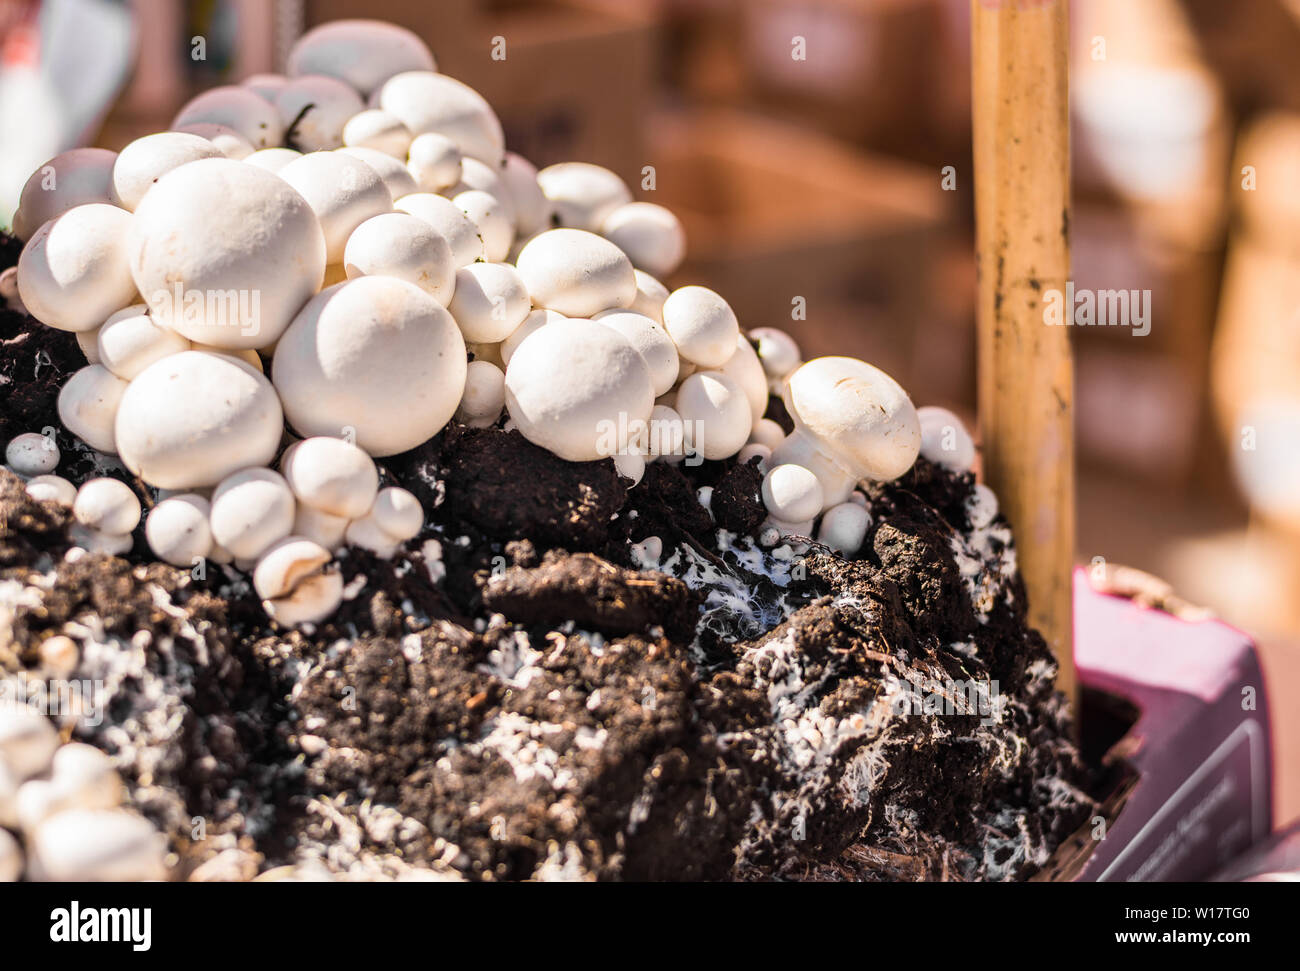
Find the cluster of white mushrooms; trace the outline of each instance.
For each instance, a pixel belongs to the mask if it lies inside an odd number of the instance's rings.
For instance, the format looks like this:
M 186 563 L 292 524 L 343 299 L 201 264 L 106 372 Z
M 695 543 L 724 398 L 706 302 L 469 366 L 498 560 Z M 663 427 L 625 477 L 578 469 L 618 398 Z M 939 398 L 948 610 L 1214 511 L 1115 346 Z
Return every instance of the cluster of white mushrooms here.
M 805 362 L 787 334 L 763 327 L 745 335 L 725 299 L 703 286 L 669 290 L 658 280 L 678 269 L 686 247 L 681 223 L 666 208 L 634 200 L 623 178 L 600 166 L 568 162 L 539 170 L 505 147 L 500 121 L 480 94 L 436 70 L 435 60 L 416 35 L 376 21 L 342 21 L 316 28 L 297 43 L 286 76 L 263 75 L 205 92 L 183 107 L 168 132 L 142 137 L 117 154 L 93 148 L 68 151 L 34 173 L 23 192 L 14 230 L 27 241 L 9 288 L 37 320 L 76 334 L 89 362 L 61 390 L 58 413 L 67 429 L 161 492 L 144 529 L 155 555 L 180 567 L 205 556 L 249 570 L 269 613 L 287 626 L 318 621 L 336 609 L 343 591 L 331 554 L 347 543 L 388 555 L 424 525 L 418 500 L 400 488 L 380 491 L 373 457 L 393 456 L 429 440 L 453 418 L 485 428 L 508 414 L 508 426 L 567 461 L 613 458 L 621 474 L 637 483 L 647 462 L 759 458 L 764 475 L 762 495 L 776 528 L 821 539 L 848 554 L 860 547 L 870 521 L 856 482 L 893 479 L 909 470 L 923 446 L 927 424 L 891 377 L 858 359 L 831 357 Z M 128 547 L 142 510 L 130 489 L 113 479 L 95 479 L 78 489 L 52 475 L 49 437 L 33 433 L 10 445 L 9 465 L 28 476 L 32 493 L 72 504 L 82 545 L 117 552 Z M 939 459 L 969 468 L 969 435 L 944 411 L 941 429 L 958 429 L 961 455 L 944 444 Z M 764 416 L 772 392 L 783 395 L 795 432 Z M 275 472 L 286 422 L 294 435 Z

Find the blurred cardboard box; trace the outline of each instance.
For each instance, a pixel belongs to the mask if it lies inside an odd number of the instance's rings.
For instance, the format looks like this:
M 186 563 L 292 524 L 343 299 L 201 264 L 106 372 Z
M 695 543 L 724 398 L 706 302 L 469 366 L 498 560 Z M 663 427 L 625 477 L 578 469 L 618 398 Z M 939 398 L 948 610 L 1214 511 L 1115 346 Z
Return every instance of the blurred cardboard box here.
M 935 170 L 857 152 L 814 131 L 740 112 L 715 110 L 662 117 L 655 123 L 653 157 L 658 189 L 641 197 L 667 206 L 682 218 L 688 238 L 687 260 L 670 284 L 699 283 L 716 289 L 733 305 L 744 329 L 772 325 L 791 331 L 808 357 L 829 354 L 856 355 L 888 370 L 921 400 L 964 401 L 965 388 L 939 389 L 926 361 L 933 330 L 923 343 L 918 337 L 945 307 L 936 295 L 937 268 L 952 239 L 951 207 Z M 954 364 L 961 385 L 972 356 L 957 348 Z M 952 348 L 957 338 L 946 334 L 942 346 Z

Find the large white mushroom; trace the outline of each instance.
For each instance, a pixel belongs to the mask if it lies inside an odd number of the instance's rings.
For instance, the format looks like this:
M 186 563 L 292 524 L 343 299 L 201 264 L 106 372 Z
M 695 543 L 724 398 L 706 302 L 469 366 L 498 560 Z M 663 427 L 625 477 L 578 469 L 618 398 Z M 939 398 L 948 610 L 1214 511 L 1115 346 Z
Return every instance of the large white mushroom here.
M 619 207 L 611 212 L 601 224 L 600 232 L 626 252 L 635 266 L 658 277 L 665 277 L 677 270 L 686 254 L 686 241 L 685 230 L 676 215 L 663 206 L 645 202 L 632 202 Z
M 26 241 L 45 223 L 76 207 L 93 203 L 112 203 L 112 174 L 118 154 L 102 148 L 76 148 L 60 154 L 46 161 L 31 174 L 22 188 L 17 209 L 13 217 L 13 232 L 20 239 Z
M 61 423 L 73 434 L 98 451 L 111 454 L 117 451 L 115 424 L 120 404 L 127 388 L 127 382 L 118 377 L 102 365 L 96 364 L 81 368 L 69 378 L 60 391 L 57 402 L 57 408 Z
M 280 469 L 294 495 L 301 503 L 331 515 L 346 519 L 354 519 L 366 514 L 372 506 L 379 487 L 378 471 L 371 457 L 358 446 L 339 438 L 320 436 L 305 439 L 290 446 L 281 458 Z
M 365 97 L 395 74 L 409 71 L 432 71 L 436 69 L 434 57 L 418 36 L 407 29 L 381 21 L 347 19 L 328 22 L 310 30 L 295 43 L 290 53 L 287 68 L 290 76 L 325 75 L 344 81 Z
M 28 872 L 40 879 L 51 881 L 156 881 L 166 878 L 166 841 L 147 819 L 121 809 L 72 809 L 54 815 L 39 825 L 29 839 L 30 863 Z
M 364 222 L 351 234 L 345 247 L 343 263 L 348 279 L 364 276 L 386 276 L 405 280 L 418 286 L 444 307 L 450 302 L 456 288 L 457 273 L 450 245 L 428 222 L 405 212 L 392 212 L 374 216 Z
M 290 534 L 295 518 L 295 497 L 285 478 L 269 468 L 247 468 L 224 478 L 214 491 L 211 504 L 210 522 L 213 541 L 238 559 L 251 560 L 260 556 L 274 544 Z
M 397 210 L 405 212 L 422 219 L 447 240 L 451 247 L 454 264 L 459 268 L 486 259 L 485 245 L 478 228 L 463 210 L 450 199 L 428 192 L 418 192 L 397 199 L 394 205 Z
M 421 192 L 437 193 L 456 185 L 461 181 L 463 170 L 463 156 L 457 144 L 446 136 L 435 132 L 428 132 L 417 136 L 410 142 L 407 165 Z
M 317 217 L 325 238 L 327 263 L 332 264 L 341 262 L 348 237 L 365 220 L 393 209 L 393 199 L 380 174 L 370 165 L 352 155 L 340 152 L 314 152 L 293 161 L 276 173 L 306 200 Z
M 494 263 L 473 263 L 456 271 L 454 292 L 448 308 L 468 343 L 496 343 L 508 337 L 524 322 L 531 309 L 529 293 L 519 272 L 508 264 Z
M 717 292 L 705 287 L 693 285 L 674 290 L 666 300 L 662 309 L 664 327 L 677 346 L 681 356 L 699 367 L 714 368 L 724 365 L 736 351 L 740 330 L 736 316 L 727 302 Z
M 544 195 L 550 201 L 558 225 L 562 227 L 599 232 L 606 218 L 615 210 L 633 201 L 631 192 L 621 177 L 604 167 L 584 162 L 567 162 L 549 166 L 538 172 L 537 179 Z
M 130 381 L 149 365 L 164 357 L 190 349 L 191 342 L 173 330 L 158 324 L 149 314 L 146 304 L 136 304 L 111 315 L 97 331 L 97 354 L 100 362 L 121 379 Z
M 181 108 L 170 126 L 172 130 L 196 124 L 215 124 L 225 126 L 236 132 L 256 148 L 268 148 L 283 144 L 284 126 L 274 106 L 250 89 L 235 85 L 227 85 L 209 89 L 194 97 Z
M 505 339 L 499 344 L 499 352 L 503 366 L 507 366 L 514 352 L 525 339 L 538 329 L 553 321 L 570 319 L 554 311 L 537 309 L 530 312 L 521 324 Z
M 505 404 L 504 374 L 501 368 L 489 361 L 475 360 L 469 363 L 465 391 L 456 413 L 456 419 L 471 427 L 490 427 L 500 416 Z
M 769 390 L 768 380 L 754 347 L 744 335 L 737 335 L 735 353 L 722 365 L 717 370 L 731 377 L 742 387 L 751 406 L 755 423 L 761 420 L 768 406 Z
M 492 166 L 500 166 L 504 157 L 504 135 L 500 122 L 492 108 L 480 94 L 461 82 L 447 76 L 427 71 L 408 71 L 389 78 L 380 89 L 378 106 L 399 119 L 416 136 L 430 131 L 442 134 L 456 143 L 464 156 L 478 159 Z
M 123 148 L 115 160 L 110 188 L 113 204 L 133 212 L 144 195 L 161 176 L 184 164 L 201 159 L 222 157 L 222 153 L 211 141 L 198 135 L 182 132 L 161 132 L 136 139 Z
M 520 252 L 516 265 L 536 306 L 576 318 L 589 317 L 603 310 L 629 307 L 636 297 L 636 278 L 631 262 L 618 247 L 594 233 L 573 229 L 555 229 L 538 234 Z
M 301 435 L 339 435 L 351 427 L 359 446 L 374 456 L 392 455 L 414 447 L 434 436 L 453 415 L 464 390 L 467 362 L 463 338 L 452 316 L 421 288 L 393 277 L 361 277 L 325 291 L 310 301 L 281 338 L 274 355 L 272 373 L 290 422 Z
M 743 388 L 732 378 L 718 371 L 699 371 L 686 378 L 677 391 L 675 407 L 685 423 L 688 444 L 693 452 L 710 461 L 734 456 L 748 440 L 753 421 L 751 408 Z
M 74 501 L 73 514 L 77 522 L 91 529 L 104 533 L 121 536 L 132 532 L 139 523 L 142 511 L 140 501 L 133 491 L 122 481 L 109 477 L 99 477 L 88 480 L 81 486 Z
M 272 346 L 301 306 L 318 290 L 324 275 L 326 248 L 319 221 L 307 201 L 276 175 L 259 167 L 224 159 L 204 159 L 184 165 L 162 177 L 142 200 L 131 222 L 127 246 L 136 286 L 149 304 L 155 320 L 194 341 L 234 350 Z
M 343 132 L 348 120 L 364 110 L 364 102 L 351 86 L 335 78 L 322 75 L 307 75 L 291 79 L 281 90 L 275 99 L 275 108 L 285 129 L 285 140 L 290 146 L 306 153 L 334 149 L 344 146 Z
M 168 497 L 155 505 L 146 518 L 145 535 L 151 550 L 161 560 L 177 567 L 187 568 L 193 565 L 195 559 L 208 557 L 214 544 L 210 524 L 210 502 L 202 496 L 192 492 Z

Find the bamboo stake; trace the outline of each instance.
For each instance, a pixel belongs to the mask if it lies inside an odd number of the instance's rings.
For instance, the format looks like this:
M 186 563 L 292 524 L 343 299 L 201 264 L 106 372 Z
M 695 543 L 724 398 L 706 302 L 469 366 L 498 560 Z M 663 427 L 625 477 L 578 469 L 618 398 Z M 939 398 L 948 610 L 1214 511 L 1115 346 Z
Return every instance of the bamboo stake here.
M 1072 573 L 1074 550 L 1073 376 L 1067 326 L 1048 326 L 1042 309 L 1047 292 L 1065 293 L 1069 270 L 1070 175 L 1067 58 L 1069 0 L 972 0 L 973 44 L 973 126 L 979 291 L 979 415 L 983 442 L 984 472 L 1015 532 L 1022 574 L 1029 594 L 1029 621 L 1043 634 L 1059 663 L 1058 687 L 1078 708 L 1072 646 Z

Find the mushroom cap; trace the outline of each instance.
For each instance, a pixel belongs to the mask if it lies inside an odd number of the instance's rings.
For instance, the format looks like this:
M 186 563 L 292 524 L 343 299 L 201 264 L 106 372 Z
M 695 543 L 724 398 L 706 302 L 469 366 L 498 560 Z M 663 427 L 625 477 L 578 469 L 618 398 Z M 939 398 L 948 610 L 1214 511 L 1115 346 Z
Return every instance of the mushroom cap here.
M 550 165 L 538 172 L 537 179 L 544 195 L 551 203 L 559 226 L 597 233 L 607 217 L 616 209 L 632 201 L 632 194 L 624 180 L 612 171 L 601 166 L 583 162 L 567 162 Z
M 292 535 L 312 540 L 328 550 L 336 550 L 344 545 L 346 531 L 350 520 L 321 511 L 300 502 L 296 510 Z
M 633 487 L 640 483 L 645 474 L 646 460 L 644 456 L 638 452 L 632 451 L 624 451 L 612 457 L 617 473 L 624 478 L 629 479 Z
M 417 192 L 418 188 L 414 178 L 402 162 L 383 152 L 367 147 L 345 147 L 336 151 L 359 159 L 372 167 L 380 176 L 393 199 L 399 198 Z
M 737 336 L 735 353 L 717 370 L 733 378 L 742 387 L 750 404 L 754 422 L 758 422 L 767 410 L 769 395 L 768 380 L 758 356 L 748 338 L 742 334 Z
M 170 128 L 174 131 L 193 124 L 214 124 L 226 126 L 244 138 L 255 148 L 268 148 L 283 144 L 284 126 L 274 106 L 250 89 L 235 85 L 225 85 L 203 91 L 185 104 L 174 118 Z
M 616 427 L 624 415 L 628 424 L 647 419 L 655 403 L 650 374 L 643 356 L 612 328 L 587 320 L 554 321 L 534 332 L 515 349 L 505 375 L 507 409 L 523 437 L 569 461 L 593 461 L 617 452 L 620 444 L 609 447 L 610 422 Z
M 259 150 L 251 141 L 229 126 L 210 122 L 198 122 L 196 123 L 173 126 L 171 130 L 200 136 L 214 144 L 224 157 L 233 160 L 243 160 Z
M 682 417 L 673 406 L 657 403 L 652 410 L 648 422 L 648 437 L 646 443 L 647 454 L 654 458 L 683 458 L 685 453 L 686 439 L 686 432 Z
M 44 714 L 29 706 L 11 703 L 0 706 L 0 767 L 6 768 L 15 781 L 21 781 L 45 771 L 60 744 L 59 735 L 53 724 Z
M 628 311 L 607 311 L 596 315 L 593 319 L 606 326 L 611 327 L 624 336 L 645 359 L 651 375 L 653 390 L 656 397 L 669 391 L 676 382 L 679 365 L 678 353 L 675 345 L 666 332 L 648 316 Z
M 440 192 L 459 183 L 463 174 L 463 156 L 457 144 L 446 136 L 435 132 L 428 132 L 414 137 L 409 146 L 407 166 L 421 192 Z
M 277 175 L 306 199 L 319 221 L 326 243 L 326 261 L 331 264 L 341 262 L 348 237 L 364 220 L 393 209 L 392 196 L 382 178 L 375 168 L 355 156 L 340 152 L 314 152 L 297 159 L 280 169 Z
M 373 518 L 378 526 L 395 539 L 403 542 L 414 538 L 424 526 L 424 511 L 418 499 L 408 490 L 398 487 L 389 487 L 379 491 L 369 515 Z
M 203 159 L 177 168 L 161 178 L 141 202 L 131 223 L 127 244 L 135 284 L 149 304 L 155 320 L 194 341 L 235 350 L 273 345 L 302 305 L 318 290 L 324 275 L 326 248 L 320 225 L 308 202 L 276 175 L 258 167 L 224 159 Z
M 629 310 L 643 314 L 662 326 L 663 322 L 663 306 L 671 292 L 659 280 L 644 271 L 638 269 L 634 272 L 637 288 L 636 295 Z
M 485 245 L 478 228 L 463 210 L 450 199 L 428 192 L 418 192 L 397 199 L 394 206 L 397 210 L 405 212 L 424 220 L 446 239 L 451 247 L 454 262 L 457 267 L 462 267 L 486 258 Z
M 57 408 L 61 422 L 70 432 L 98 451 L 111 454 L 118 450 L 115 426 L 117 414 L 128 385 L 102 365 L 96 364 L 81 368 L 67 380 L 58 396 Z
M 525 236 L 534 234 L 549 226 L 553 210 L 552 203 L 545 196 L 538 181 L 538 170 L 527 159 L 513 152 L 507 152 L 505 164 L 499 173 L 515 215 L 517 233 Z
M 89 528 L 113 535 L 124 535 L 133 531 L 138 524 L 141 516 L 141 504 L 134 492 L 122 481 L 108 477 L 98 477 L 86 481 L 79 489 L 73 505 L 73 515 L 77 522 Z
M 283 429 L 283 413 L 274 388 L 259 371 L 229 355 L 187 351 L 160 359 L 140 373 L 123 392 L 115 423 L 117 449 L 128 468 L 154 487 L 182 490 L 213 486 L 238 469 L 268 464 L 277 453 Z
M 300 581 L 290 594 L 276 599 L 263 601 L 263 608 L 272 620 L 286 628 L 318 623 L 328 618 L 337 610 L 343 599 L 343 578 L 336 570 L 312 574 Z
M 631 202 L 617 208 L 606 217 L 601 226 L 600 233 L 620 247 L 630 258 L 634 266 L 658 277 L 668 276 L 680 267 L 686 253 L 686 238 L 685 231 L 678 217 L 665 207 L 648 202 Z
M 58 466 L 60 459 L 60 452 L 53 438 L 37 432 L 19 434 L 9 441 L 5 449 L 5 461 L 16 474 L 25 477 L 37 476 L 50 473 Z
M 397 117 L 381 109 L 369 108 L 360 111 L 347 120 L 342 132 L 343 144 L 349 147 L 363 147 L 382 152 L 404 164 L 414 136 Z
M 349 523 L 345 533 L 346 544 L 368 550 L 381 559 L 391 559 L 396 553 L 401 541 L 384 530 L 372 515 L 368 514 Z
M 491 166 L 478 159 L 470 157 L 462 160 L 462 173 L 459 182 L 446 191 L 446 195 L 453 198 L 461 193 L 473 190 L 483 191 L 497 199 L 506 209 L 513 227 L 515 217 L 513 204 L 503 177 L 504 162 L 499 166 Z
M 594 233 L 573 229 L 557 229 L 540 233 L 524 246 L 517 259 L 518 270 L 536 306 L 576 318 L 589 317 L 603 310 L 630 307 L 636 295 L 636 280 L 631 262 L 618 247 Z
M 92 203 L 72 208 L 38 228 L 19 255 L 17 281 L 20 298 L 31 316 L 56 329 L 76 332 L 96 328 L 111 314 L 135 301 L 136 291 L 128 260 L 128 234 L 134 220 L 129 212 L 105 203 Z
M 463 338 L 451 315 L 423 290 L 408 282 L 388 277 L 361 277 L 322 292 L 306 305 L 279 341 L 273 358 L 272 375 L 291 425 L 303 436 L 341 434 L 346 427 L 354 429 L 356 443 L 373 456 L 393 455 L 419 445 L 440 431 L 452 416 L 463 394 L 467 364 Z
M 255 559 L 291 532 L 295 514 L 294 495 L 285 479 L 272 469 L 258 467 L 244 469 L 224 478 L 215 489 L 211 503 L 210 520 L 213 541 L 239 559 Z
M 45 162 L 30 175 L 20 193 L 18 207 L 13 216 L 13 233 L 20 239 L 26 241 L 45 223 L 76 207 L 93 203 L 112 203 L 112 174 L 118 154 L 102 148 L 77 148 L 59 154 Z
M 972 438 L 959 417 L 950 410 L 935 406 L 924 406 L 916 409 L 921 431 L 920 454 L 933 463 L 943 465 L 959 473 L 970 471 L 974 465 L 975 447 Z
M 802 365 L 786 379 L 784 393 L 786 408 L 797 428 L 813 438 L 856 477 L 887 481 L 898 478 L 913 466 L 921 446 L 921 429 L 916 410 L 906 392 L 888 374 L 862 361 L 846 357 L 822 357 Z
M 749 332 L 749 337 L 758 343 L 757 354 L 766 374 L 774 380 L 782 380 L 801 364 L 801 353 L 797 344 L 787 333 L 776 328 L 755 328 Z
M 328 22 L 309 30 L 295 43 L 289 55 L 287 69 L 290 75 L 327 75 L 345 82 L 363 95 L 368 95 L 396 73 L 410 71 L 432 71 L 436 69 L 435 59 L 419 36 L 407 29 L 376 20 L 347 19 Z
M 279 92 L 290 81 L 285 75 L 276 73 L 258 73 L 249 76 L 241 81 L 240 85 L 252 91 L 273 105 Z
M 445 238 L 424 220 L 404 212 L 390 212 L 371 217 L 353 231 L 345 248 L 343 261 L 348 280 L 363 276 L 386 276 L 404 280 L 418 286 L 444 307 L 449 303 L 455 291 L 457 276 L 450 245 Z
M 488 261 L 498 263 L 506 259 L 515 237 L 515 227 L 510 207 L 497 196 L 482 190 L 471 189 L 454 195 L 453 201 L 478 228 L 483 241 L 485 254 Z
M 804 467 L 792 464 L 782 464 L 771 468 L 764 477 L 761 492 L 765 506 L 773 517 L 788 522 L 802 522 L 816 518 L 821 513 L 823 504 L 823 490 L 815 474 Z
M 136 304 L 111 315 L 97 331 L 97 354 L 100 362 L 120 378 L 130 381 L 153 362 L 169 355 L 191 349 L 191 342 L 171 329 L 160 325 L 149 315 L 147 304 Z
M 505 405 L 504 371 L 494 363 L 477 359 L 469 363 L 464 394 L 456 412 L 456 419 L 472 427 L 490 427 L 499 417 Z
M 754 423 L 749 440 L 754 443 L 766 446 L 770 451 L 775 449 L 786 439 L 786 434 L 780 424 L 771 419 L 761 418 Z
M 351 519 L 365 515 L 371 508 L 379 487 L 378 471 L 371 457 L 361 448 L 343 439 L 319 436 L 296 442 L 285 451 L 280 463 L 281 472 L 297 499 L 303 504 L 334 516 Z
M 149 547 L 158 558 L 176 567 L 189 568 L 197 557 L 206 558 L 212 550 L 213 542 L 209 519 L 210 503 L 201 495 L 190 493 L 170 497 L 156 504 L 146 517 L 145 534 Z
M 859 478 L 846 469 L 823 449 L 819 442 L 797 428 L 793 433 L 783 439 L 772 451 L 770 466 L 789 463 L 800 465 L 810 470 L 818 477 L 823 489 L 824 505 L 831 506 L 846 501 L 852 494 Z
M 454 293 L 447 307 L 468 343 L 495 343 L 509 337 L 524 321 L 532 309 L 529 293 L 519 272 L 508 264 L 496 263 L 473 263 L 456 271 Z
M 380 90 L 377 106 L 399 118 L 414 135 L 437 132 L 451 139 L 465 156 L 475 158 L 493 166 L 500 166 L 504 157 L 504 135 L 499 119 L 487 101 L 473 88 L 445 75 L 419 70 L 400 73 L 388 79 Z
M 254 152 L 242 159 L 245 163 L 257 166 L 271 172 L 277 172 L 289 163 L 302 156 L 301 152 L 289 148 L 275 147 L 277 148 L 262 149 Z
M 716 368 L 725 364 L 735 352 L 740 331 L 736 315 L 728 303 L 717 292 L 705 287 L 693 285 L 677 289 L 669 295 L 662 309 L 664 327 L 677 346 L 682 357 L 702 368 Z
M 741 385 L 729 376 L 717 371 L 699 371 L 686 378 L 678 389 L 675 406 L 686 425 L 687 442 L 693 451 L 709 460 L 723 459 L 736 454 L 748 440 L 753 420 L 749 402 Z
M 161 176 L 184 164 L 201 159 L 222 157 L 222 153 L 211 141 L 198 135 L 184 132 L 161 132 L 136 139 L 121 150 L 114 163 L 110 188 L 113 204 L 133 212 L 145 194 Z
M 537 329 L 551 322 L 569 320 L 565 316 L 554 311 L 537 309 L 530 312 L 521 324 L 506 338 L 499 344 L 499 354 L 501 358 L 503 367 L 508 366 L 510 360 L 518 346 Z
M 29 871 L 38 874 L 41 879 L 55 881 L 153 881 L 165 879 L 167 872 L 165 862 L 166 846 L 164 837 L 143 817 L 121 809 L 78 809 L 58 813 L 43 821 L 29 837 L 30 864 Z
M 304 537 L 292 535 L 277 541 L 262 554 L 253 572 L 253 583 L 258 596 L 264 600 L 272 600 L 287 596 L 306 578 L 319 572 L 333 558 L 328 550 L 314 541 Z
M 343 132 L 348 120 L 365 109 L 364 101 L 351 86 L 336 78 L 323 75 L 304 75 L 289 80 L 279 92 L 274 103 L 285 132 L 285 138 L 291 146 L 305 153 L 331 150 L 344 146 Z
M 57 475 L 47 474 L 32 477 L 26 484 L 26 493 L 39 501 L 52 501 L 64 506 L 71 507 L 75 501 L 77 489 L 69 480 Z

